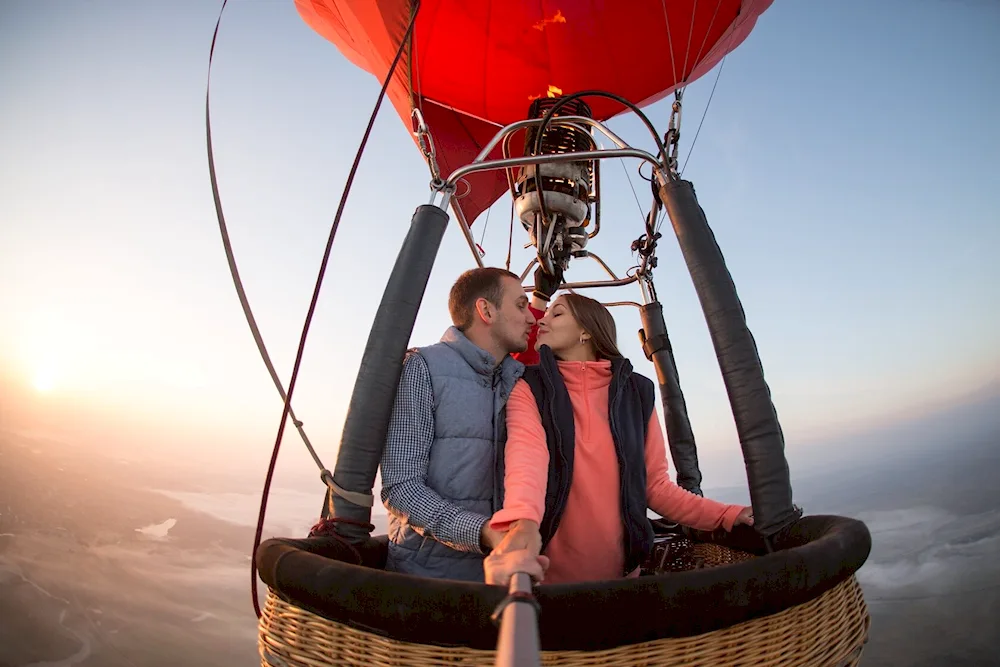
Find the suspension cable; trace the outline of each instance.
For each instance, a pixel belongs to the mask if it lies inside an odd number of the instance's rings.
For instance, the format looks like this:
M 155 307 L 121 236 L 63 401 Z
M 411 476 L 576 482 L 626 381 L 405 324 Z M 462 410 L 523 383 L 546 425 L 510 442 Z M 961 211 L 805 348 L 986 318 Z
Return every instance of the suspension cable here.
M 290 416 L 302 435 L 313 458 L 322 470 L 324 479 L 328 485 L 333 482 L 328 470 L 324 468 L 301 427 L 301 422 L 292 414 L 291 401 L 300 368 L 308 331 L 314 314 L 334 241 L 353 182 L 379 110 L 400 59 L 411 37 L 419 7 L 419 0 L 415 0 L 410 20 L 394 59 L 387 73 L 347 179 L 342 196 L 331 227 L 312 297 L 304 323 L 287 392 L 283 390 L 266 350 L 239 276 L 222 210 L 211 138 L 210 103 L 211 68 L 221 19 L 228 0 L 223 0 L 210 48 L 206 97 L 206 133 L 209 169 L 217 215 L 230 268 L 239 297 L 259 350 L 283 398 L 284 406 L 263 489 L 251 560 L 251 590 L 253 605 L 257 618 L 261 617 L 256 584 L 256 553 L 261 541 L 268 496 L 285 427 Z
M 703 113 L 683 165 L 679 173 L 683 174 L 694 148 L 705 120 L 719 81 L 728 53 L 726 53 L 720 62 L 716 77 Z
M 221 203 L 214 160 L 209 107 L 208 92 L 206 98 L 206 131 L 209 171 L 219 227 L 229 267 L 240 303 L 254 339 L 269 374 L 282 400 L 286 400 L 285 390 L 273 364 L 252 311 L 239 273 Z M 293 424 L 298 431 L 310 455 L 318 467 L 323 471 L 324 467 L 303 427 L 303 422 L 296 417 L 294 412 L 290 407 L 289 412 Z M 212 53 L 214 53 L 215 37 L 214 35 L 209 60 L 209 77 L 211 72 Z M 224 8 L 227 0 L 223 1 Z

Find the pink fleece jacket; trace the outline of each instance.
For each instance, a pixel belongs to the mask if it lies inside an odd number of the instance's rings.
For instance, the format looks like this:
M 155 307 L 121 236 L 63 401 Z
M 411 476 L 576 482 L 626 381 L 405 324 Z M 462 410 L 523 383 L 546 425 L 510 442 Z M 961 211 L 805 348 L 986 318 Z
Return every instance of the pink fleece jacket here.
M 611 377 L 610 360 L 588 362 L 557 362 L 572 401 L 575 429 L 574 467 L 569 495 L 559 527 L 543 552 L 551 559 L 544 583 L 564 583 L 619 578 L 624 565 L 619 469 L 608 418 L 608 394 Z M 519 380 L 507 403 L 508 438 L 506 446 L 505 497 L 504 507 L 492 517 L 490 526 L 504 532 L 514 520 L 525 519 L 540 522 L 543 514 L 549 458 L 545 434 L 535 400 L 526 382 Z M 724 504 L 692 494 L 673 483 L 669 477 L 664 438 L 655 409 L 649 420 L 645 452 L 648 506 L 663 517 L 702 530 L 731 529 L 742 507 Z

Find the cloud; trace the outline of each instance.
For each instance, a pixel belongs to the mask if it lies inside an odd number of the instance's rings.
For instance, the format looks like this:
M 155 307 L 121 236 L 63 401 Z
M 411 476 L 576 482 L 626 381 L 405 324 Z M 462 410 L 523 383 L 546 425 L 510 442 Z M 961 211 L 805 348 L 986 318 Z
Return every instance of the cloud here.
M 892 599 L 897 595 L 915 598 L 957 594 L 973 588 L 981 590 L 1000 581 L 1000 509 L 967 515 L 957 515 L 935 507 L 916 507 L 907 509 L 871 512 L 858 516 L 868 525 L 873 537 L 873 550 L 870 559 L 858 573 L 859 581 L 868 589 L 874 600 Z

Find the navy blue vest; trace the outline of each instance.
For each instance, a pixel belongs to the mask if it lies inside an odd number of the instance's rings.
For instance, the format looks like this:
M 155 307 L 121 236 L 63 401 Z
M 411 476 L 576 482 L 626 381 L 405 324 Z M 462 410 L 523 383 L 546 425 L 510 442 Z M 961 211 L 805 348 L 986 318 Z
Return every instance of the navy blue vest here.
M 651 551 L 654 533 L 647 514 L 645 451 L 646 433 L 650 417 L 654 408 L 655 390 L 651 380 L 633 372 L 630 362 L 624 358 L 611 359 L 612 377 L 609 389 L 609 422 L 619 464 L 622 516 L 625 532 L 625 576 L 643 563 Z M 535 398 L 546 435 L 550 458 L 544 512 L 540 527 L 543 551 L 558 528 L 566 503 L 572 478 L 575 446 L 575 430 L 572 403 L 551 348 L 543 344 L 539 349 L 540 363 L 526 368 L 523 376 Z

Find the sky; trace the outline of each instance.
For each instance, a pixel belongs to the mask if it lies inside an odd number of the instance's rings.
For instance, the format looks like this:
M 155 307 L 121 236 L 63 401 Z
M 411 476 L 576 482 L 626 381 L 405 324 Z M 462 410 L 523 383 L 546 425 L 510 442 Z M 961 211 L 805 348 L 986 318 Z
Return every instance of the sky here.
M 707 112 L 716 70 L 687 87 L 681 153 L 702 204 L 728 262 L 757 344 L 790 452 L 807 460 L 812 443 L 871 424 L 904 419 L 1000 386 L 1000 164 L 1000 40 L 1000 4 L 987 0 L 848 0 L 826 3 L 776 0 L 745 43 L 727 58 Z M 220 3 L 188 0 L 172 3 L 10 1 L 0 7 L 0 426 L 84 437 L 93 447 L 264 472 L 281 414 L 281 402 L 258 355 L 229 276 L 214 210 L 205 149 L 204 104 L 208 51 Z M 222 200 L 244 284 L 272 357 L 286 384 L 334 211 L 380 84 L 307 27 L 290 2 L 232 1 L 222 20 L 212 78 L 213 139 Z M 338 234 L 295 394 L 294 407 L 331 468 L 357 367 L 382 290 L 414 209 L 427 201 L 427 169 L 395 110 L 387 103 L 377 121 Z M 739 447 L 724 387 L 700 307 L 669 226 L 665 226 L 656 278 L 707 480 L 730 484 L 740 476 Z M 604 167 L 603 231 L 590 247 L 621 272 L 631 265 L 630 242 L 641 233 L 642 218 L 626 174 L 649 207 L 634 164 Z M 411 343 L 436 342 L 449 324 L 446 302 L 450 282 L 475 263 L 454 223 L 445 235 Z M 504 198 L 473 227 L 491 266 L 505 262 L 510 202 Z M 638 344 L 636 310 L 615 309 L 623 350 L 641 373 L 654 375 Z M 288 433 L 278 476 L 298 474 L 312 465 L 293 433 Z M 651 141 L 634 115 L 613 119 L 609 126 L 632 144 L 651 151 Z M 634 286 L 592 294 L 605 300 L 640 299 Z M 645 110 L 662 133 L 670 108 L 659 102 Z M 568 278 L 596 277 L 593 267 L 575 263 Z M 519 273 L 531 256 L 516 251 L 512 268 Z

